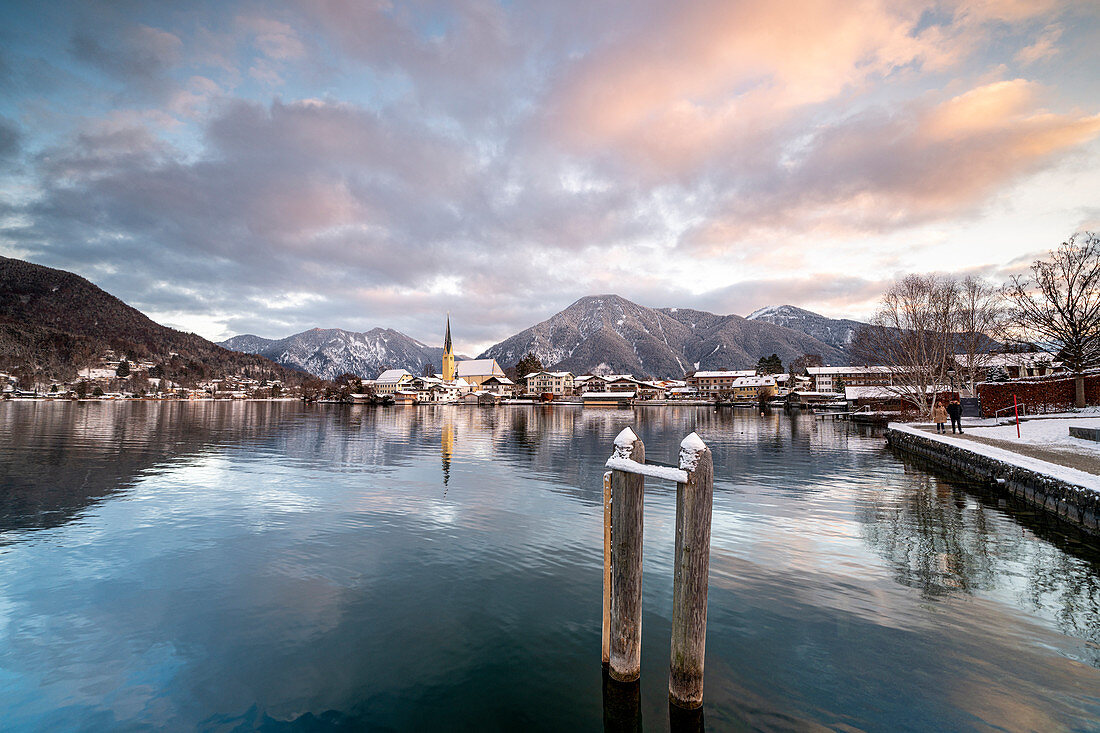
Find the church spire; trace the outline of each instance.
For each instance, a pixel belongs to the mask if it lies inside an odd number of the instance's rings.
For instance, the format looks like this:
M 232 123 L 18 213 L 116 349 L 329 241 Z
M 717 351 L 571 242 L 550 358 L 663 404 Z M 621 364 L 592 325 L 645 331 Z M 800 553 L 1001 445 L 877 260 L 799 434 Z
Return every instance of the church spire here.
M 455 364 L 449 319 L 449 314 L 448 312 L 444 348 L 442 359 L 442 373 L 443 379 L 447 382 L 453 381 L 455 376 Z

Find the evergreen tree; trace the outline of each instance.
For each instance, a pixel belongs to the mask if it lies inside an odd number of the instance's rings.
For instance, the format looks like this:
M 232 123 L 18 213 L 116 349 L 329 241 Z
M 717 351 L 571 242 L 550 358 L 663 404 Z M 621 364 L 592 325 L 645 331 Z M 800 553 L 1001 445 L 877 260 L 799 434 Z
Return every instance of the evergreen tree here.
M 756 369 L 757 373 L 762 375 L 783 373 L 784 369 L 782 362 L 777 354 L 773 353 L 770 357 L 760 357 Z
M 522 378 L 529 374 L 541 371 L 545 368 L 542 363 L 534 353 L 529 351 L 516 365 L 516 372 L 518 377 Z
M 116 377 L 124 378 L 130 375 L 130 367 L 129 363 L 125 358 L 120 363 L 116 370 Z

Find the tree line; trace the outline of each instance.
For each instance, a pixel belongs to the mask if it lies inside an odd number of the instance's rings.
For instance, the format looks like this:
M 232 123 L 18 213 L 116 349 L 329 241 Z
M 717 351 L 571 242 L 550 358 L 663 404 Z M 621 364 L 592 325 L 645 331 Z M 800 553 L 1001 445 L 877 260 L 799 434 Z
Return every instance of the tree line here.
M 950 383 L 950 371 L 957 368 L 971 391 L 987 376 L 994 350 L 1013 350 L 1012 345 L 1026 344 L 1060 361 L 1075 378 L 1075 403 L 1079 408 L 1085 405 L 1084 373 L 1100 365 L 1100 238 L 1093 232 L 1077 233 L 1031 265 L 1028 273 L 1019 274 L 999 286 L 971 275 L 960 279 L 940 274 L 909 274 L 897 280 L 884 294 L 871 322 L 857 333 L 852 346 L 853 362 L 886 366 L 894 384 L 883 388 L 929 416 L 937 392 Z

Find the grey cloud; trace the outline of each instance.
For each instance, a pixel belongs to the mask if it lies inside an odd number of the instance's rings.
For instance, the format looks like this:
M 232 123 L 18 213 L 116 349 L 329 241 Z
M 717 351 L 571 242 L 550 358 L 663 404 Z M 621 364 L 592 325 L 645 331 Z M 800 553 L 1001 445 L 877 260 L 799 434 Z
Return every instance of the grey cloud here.
M 613 238 L 635 224 L 626 214 L 633 197 L 617 191 L 596 195 L 564 194 L 552 174 L 521 179 L 515 199 L 500 202 L 497 178 L 510 164 L 474 160 L 462 142 L 430 130 L 415 120 L 370 112 L 346 105 L 273 103 L 270 107 L 241 103 L 227 105 L 206 129 L 207 151 L 196 160 L 181 160 L 139 125 L 91 125 L 35 159 L 44 195 L 22 210 L 34 224 L 5 232 L 48 264 L 97 275 L 96 281 L 137 306 L 154 311 L 233 314 L 231 322 L 256 332 L 264 322 L 302 329 L 318 325 L 407 327 L 412 336 L 430 338 L 422 329 L 440 313 L 451 309 L 463 321 L 467 342 L 495 341 L 524 324 L 550 287 L 582 288 L 575 274 L 548 274 L 540 256 L 550 250 L 581 251 L 596 236 Z M 298 291 L 324 295 L 289 312 L 261 304 Z M 434 278 L 454 278 L 461 295 L 432 293 Z
M 101 24 L 93 28 L 87 26 L 75 32 L 70 40 L 70 49 L 73 57 L 92 66 L 135 89 L 144 92 L 155 91 L 169 83 L 167 72 L 179 62 L 182 44 L 178 37 L 166 31 L 141 25 L 135 25 L 116 30 Z
M 11 159 L 15 158 L 19 152 L 23 136 L 21 131 L 15 123 L 0 115 L 0 160 Z

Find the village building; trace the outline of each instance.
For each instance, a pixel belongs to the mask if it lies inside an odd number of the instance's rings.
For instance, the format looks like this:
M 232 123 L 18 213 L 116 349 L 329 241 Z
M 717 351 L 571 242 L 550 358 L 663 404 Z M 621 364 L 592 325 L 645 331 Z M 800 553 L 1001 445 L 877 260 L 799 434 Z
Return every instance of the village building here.
M 383 371 L 374 381 L 373 385 L 376 393 L 380 395 L 392 395 L 402 388 L 413 379 L 413 375 L 404 369 L 391 369 Z
M 775 379 L 776 385 L 776 396 L 783 397 L 787 397 L 791 392 L 801 390 L 811 390 L 812 381 L 810 378 L 803 375 L 779 374 L 770 375 Z
M 734 381 L 740 378 L 757 376 L 754 368 L 747 370 L 721 370 L 699 371 L 685 377 L 686 386 L 694 388 L 698 394 L 704 397 L 710 397 L 722 393 L 731 391 Z
M 597 375 L 586 374 L 574 377 L 574 393 L 578 395 L 583 395 L 583 393 L 590 390 L 595 391 L 602 391 L 606 385 L 606 381 L 601 377 Z
M 401 405 L 416 405 L 419 401 L 419 393 L 413 390 L 403 389 L 397 389 L 392 393 L 396 404 Z
M 620 376 L 609 377 L 605 387 L 606 391 L 613 392 L 635 392 L 642 383 L 629 375 L 618 375 Z
M 572 373 L 565 371 L 556 372 L 542 371 L 526 375 L 527 391 L 533 394 L 552 394 L 556 396 L 572 395 L 574 386 Z
M 1003 370 L 1003 376 L 1009 379 L 1046 376 L 1065 371 L 1062 362 L 1055 361 L 1051 354 L 1044 352 L 1022 352 L 1020 353 L 1002 353 L 977 355 L 975 359 L 985 373 L 979 381 L 990 379 L 992 375 Z M 966 354 L 957 354 L 953 357 L 960 369 L 968 369 L 970 361 Z
M 847 386 L 877 386 L 892 384 L 891 369 L 885 366 L 830 366 L 828 367 L 809 367 L 806 371 L 812 381 L 811 391 L 817 392 L 842 394 Z
M 641 399 L 663 399 L 666 391 L 663 385 L 657 382 L 648 382 L 636 379 L 629 375 L 608 376 L 604 389 L 608 392 L 631 392 Z
M 898 411 L 915 410 L 915 406 L 907 397 L 916 395 L 919 391 L 912 387 L 892 386 L 854 386 L 845 388 L 844 397 L 850 409 L 866 409 L 886 411 Z M 959 398 L 959 393 L 946 385 L 926 387 L 926 395 L 934 396 L 936 400 L 945 403 Z
M 457 361 L 455 378 L 461 378 L 476 388 L 492 377 L 506 378 L 505 372 L 493 358 L 480 359 Z
M 767 398 L 776 395 L 776 380 L 771 376 L 748 376 L 734 379 L 730 391 L 734 400 L 745 401 L 756 401 L 762 398 Z
M 480 385 L 482 391 L 502 397 L 511 397 L 516 393 L 517 385 L 512 380 L 505 376 L 494 376 L 485 379 Z
M 582 403 L 584 407 L 597 407 L 601 406 L 614 407 L 629 406 L 635 396 L 635 392 L 605 392 L 587 391 L 582 396 Z

